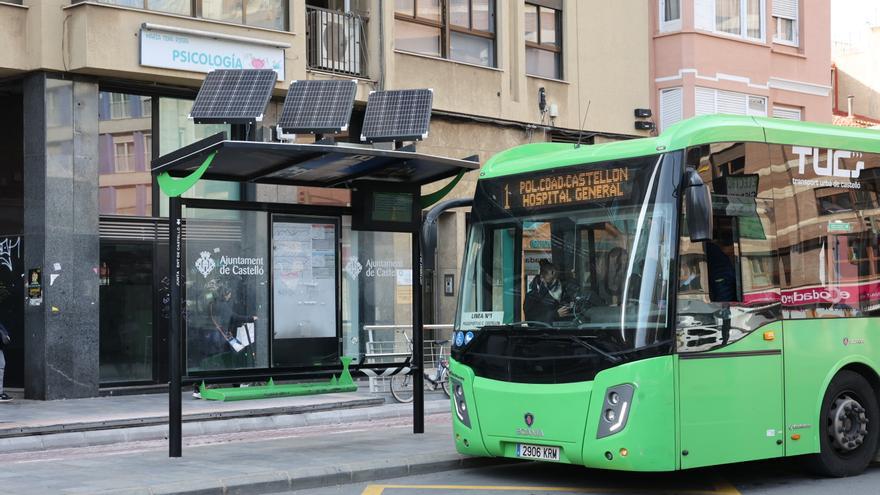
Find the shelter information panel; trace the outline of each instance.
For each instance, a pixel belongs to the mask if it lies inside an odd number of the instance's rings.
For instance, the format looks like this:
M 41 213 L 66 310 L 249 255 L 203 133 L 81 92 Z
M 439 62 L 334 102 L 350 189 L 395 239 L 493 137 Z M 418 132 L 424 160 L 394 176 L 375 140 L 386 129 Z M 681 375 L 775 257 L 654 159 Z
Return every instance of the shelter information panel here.
M 294 219 L 277 219 L 272 223 L 273 239 L 273 306 L 275 339 L 314 338 L 334 338 L 337 334 L 337 277 L 337 222 L 298 217 Z

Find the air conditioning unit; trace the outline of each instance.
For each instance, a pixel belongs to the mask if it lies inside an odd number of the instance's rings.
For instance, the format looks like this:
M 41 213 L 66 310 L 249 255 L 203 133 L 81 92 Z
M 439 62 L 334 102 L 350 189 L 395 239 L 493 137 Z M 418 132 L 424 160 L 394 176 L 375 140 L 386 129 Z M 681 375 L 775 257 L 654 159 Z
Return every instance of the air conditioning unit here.
M 322 11 L 313 11 L 310 25 L 312 49 L 312 62 L 315 67 L 334 71 L 355 74 L 361 74 L 362 33 L 363 29 L 362 21 L 359 17 L 350 14 Z

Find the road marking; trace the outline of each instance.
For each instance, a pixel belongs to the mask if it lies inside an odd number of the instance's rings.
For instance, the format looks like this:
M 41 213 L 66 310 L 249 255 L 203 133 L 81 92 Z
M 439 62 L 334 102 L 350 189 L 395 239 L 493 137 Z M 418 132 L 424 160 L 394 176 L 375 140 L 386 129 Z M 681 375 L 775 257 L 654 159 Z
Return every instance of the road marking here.
M 362 491 L 361 495 L 382 495 L 385 489 L 455 490 L 509 491 L 530 491 L 580 493 L 631 493 L 631 487 L 612 488 L 586 487 L 558 487 L 524 486 L 471 485 L 369 485 Z M 731 483 L 724 481 L 715 482 L 715 490 L 675 489 L 659 490 L 654 493 L 672 493 L 686 495 L 742 495 Z

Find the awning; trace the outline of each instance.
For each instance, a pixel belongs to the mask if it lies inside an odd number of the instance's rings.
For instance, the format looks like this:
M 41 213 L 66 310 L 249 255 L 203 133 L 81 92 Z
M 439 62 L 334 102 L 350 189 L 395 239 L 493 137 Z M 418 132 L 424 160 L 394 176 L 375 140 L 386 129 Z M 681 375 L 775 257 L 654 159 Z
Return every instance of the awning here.
M 175 177 L 189 177 L 196 180 L 201 179 L 256 183 L 338 188 L 347 188 L 359 181 L 378 181 L 419 186 L 479 168 L 478 162 L 423 154 L 412 151 L 388 150 L 345 143 L 325 144 L 308 144 L 236 141 L 226 140 L 224 134 L 220 133 L 153 160 L 153 174 Z M 203 168 L 201 175 L 193 174 Z

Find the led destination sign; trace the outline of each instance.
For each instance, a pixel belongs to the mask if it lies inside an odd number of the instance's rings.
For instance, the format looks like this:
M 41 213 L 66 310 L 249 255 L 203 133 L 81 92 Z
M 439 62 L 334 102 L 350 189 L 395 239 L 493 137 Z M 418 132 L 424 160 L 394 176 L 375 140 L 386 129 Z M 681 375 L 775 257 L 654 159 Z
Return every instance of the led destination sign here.
M 580 204 L 589 202 L 623 197 L 627 194 L 631 171 L 627 168 L 610 168 L 600 170 L 555 174 L 542 177 L 518 179 L 504 183 L 503 204 L 504 209 L 529 208 L 540 208 Z

